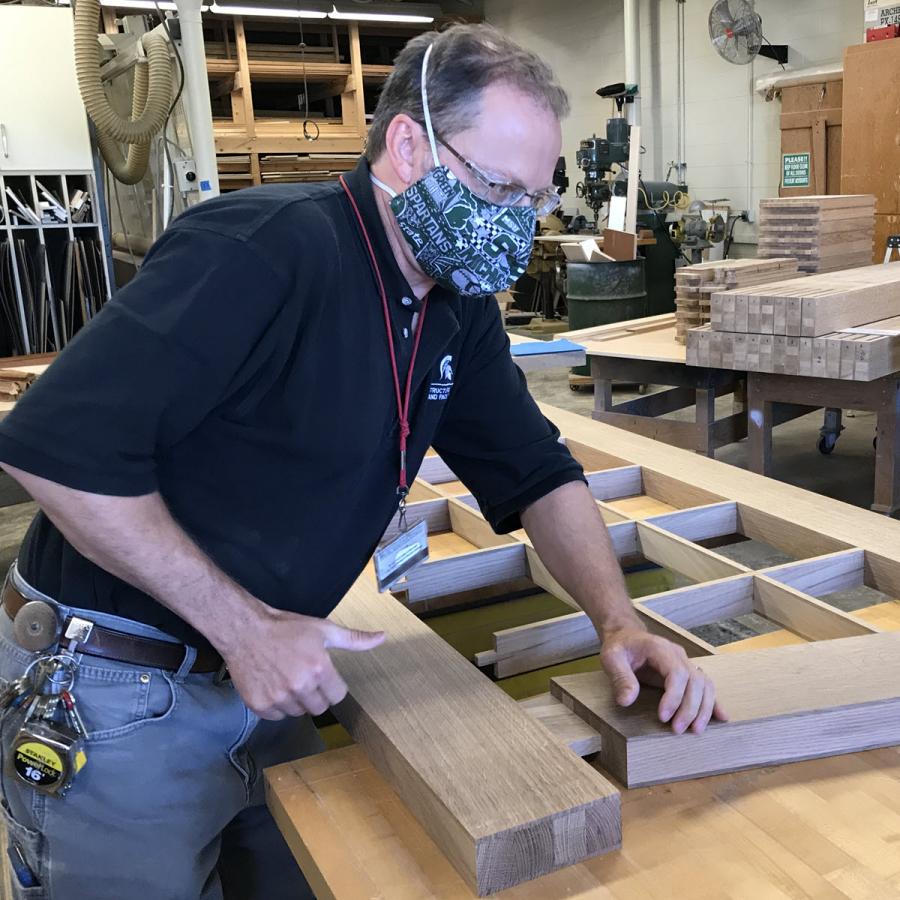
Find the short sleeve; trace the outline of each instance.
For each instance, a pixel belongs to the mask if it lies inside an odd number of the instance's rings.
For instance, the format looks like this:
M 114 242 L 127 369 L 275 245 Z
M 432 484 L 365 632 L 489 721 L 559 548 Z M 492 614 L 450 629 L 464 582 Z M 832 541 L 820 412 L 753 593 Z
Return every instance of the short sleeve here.
M 98 494 L 137 496 L 156 490 L 156 457 L 188 434 L 246 377 L 252 356 L 284 301 L 286 281 L 243 240 L 176 224 L 156 242 L 139 273 L 73 340 L 0 424 L 0 461 L 69 487 Z
M 521 527 L 520 513 L 531 504 L 563 484 L 584 479 L 583 469 L 559 440 L 559 431 L 540 411 L 529 393 L 524 375 L 513 361 L 496 302 L 488 297 L 485 303 L 465 365 L 457 368 L 457 379 L 434 441 L 435 448 L 444 460 L 476 497 L 483 513 L 496 532 L 503 533 Z

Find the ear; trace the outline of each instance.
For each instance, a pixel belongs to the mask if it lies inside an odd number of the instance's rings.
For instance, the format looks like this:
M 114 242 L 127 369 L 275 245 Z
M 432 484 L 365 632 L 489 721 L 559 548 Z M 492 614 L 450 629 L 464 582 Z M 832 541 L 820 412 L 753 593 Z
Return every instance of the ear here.
M 419 160 L 422 129 L 412 118 L 405 114 L 398 114 L 391 121 L 386 130 L 384 156 L 389 162 L 392 170 L 405 189 L 419 178 Z

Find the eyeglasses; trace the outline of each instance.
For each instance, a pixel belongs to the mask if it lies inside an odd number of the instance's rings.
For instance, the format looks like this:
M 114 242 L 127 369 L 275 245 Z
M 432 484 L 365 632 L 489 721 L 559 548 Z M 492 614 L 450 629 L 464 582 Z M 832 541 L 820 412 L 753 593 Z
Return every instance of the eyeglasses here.
M 519 184 L 497 180 L 482 170 L 456 150 L 436 132 L 436 138 L 477 180 L 483 187 L 482 197 L 490 203 L 500 206 L 511 207 L 518 205 L 526 197 L 538 217 L 546 216 L 560 205 L 561 198 L 555 187 L 550 187 L 531 193 Z

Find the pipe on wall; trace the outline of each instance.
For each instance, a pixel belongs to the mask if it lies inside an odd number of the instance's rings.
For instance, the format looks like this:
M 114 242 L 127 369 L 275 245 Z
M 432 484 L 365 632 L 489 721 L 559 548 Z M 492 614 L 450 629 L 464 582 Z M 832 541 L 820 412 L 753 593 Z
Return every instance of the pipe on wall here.
M 219 185 L 215 146 L 212 125 L 212 115 L 201 16 L 201 0 L 176 0 L 179 21 L 181 26 L 182 58 L 185 80 L 183 99 L 187 119 L 200 199 L 209 199 L 219 194 Z
M 641 77 L 639 0 L 624 0 L 624 46 L 625 82 L 629 84 L 636 84 L 640 86 Z M 640 87 L 633 103 L 626 104 L 626 111 L 627 121 L 632 125 L 641 125 L 641 106 Z

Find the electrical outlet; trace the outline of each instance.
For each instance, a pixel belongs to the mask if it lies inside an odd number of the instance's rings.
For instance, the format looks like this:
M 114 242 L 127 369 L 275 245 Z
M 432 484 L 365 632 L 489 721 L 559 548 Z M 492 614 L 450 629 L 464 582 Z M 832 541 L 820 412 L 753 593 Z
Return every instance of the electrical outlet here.
M 755 220 L 755 214 L 753 210 L 749 209 L 741 210 L 740 220 L 752 224 Z

